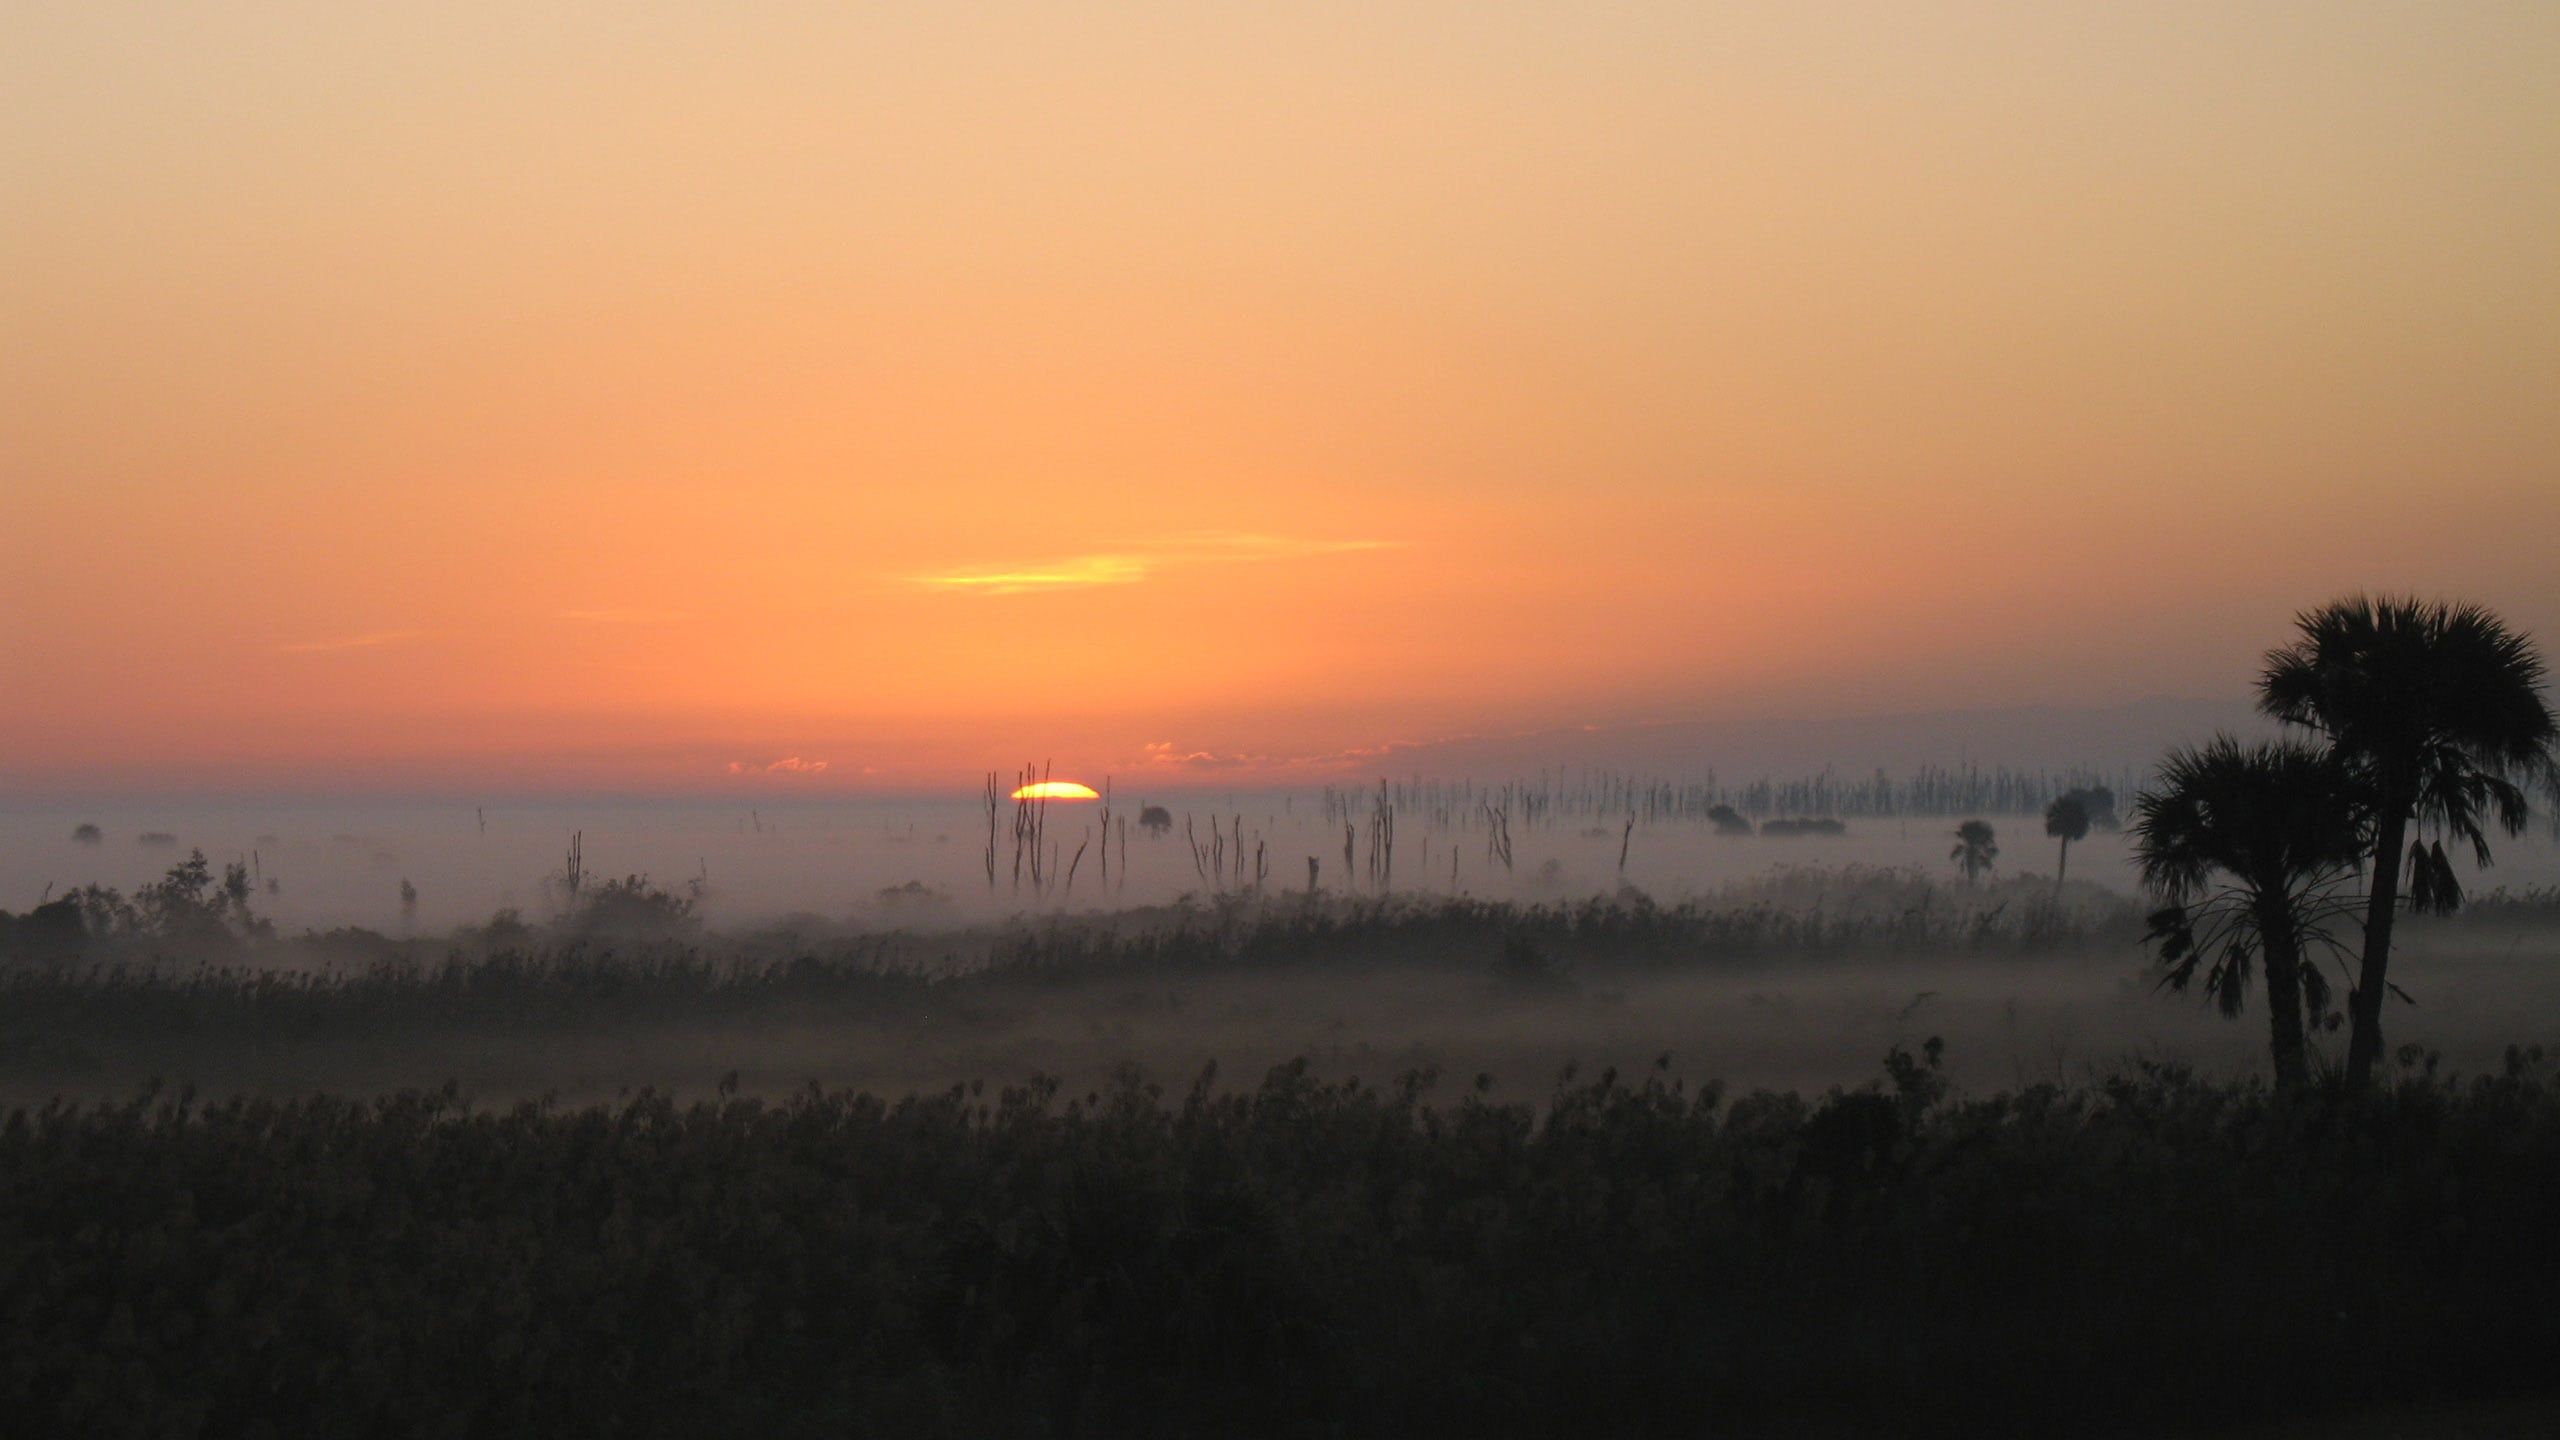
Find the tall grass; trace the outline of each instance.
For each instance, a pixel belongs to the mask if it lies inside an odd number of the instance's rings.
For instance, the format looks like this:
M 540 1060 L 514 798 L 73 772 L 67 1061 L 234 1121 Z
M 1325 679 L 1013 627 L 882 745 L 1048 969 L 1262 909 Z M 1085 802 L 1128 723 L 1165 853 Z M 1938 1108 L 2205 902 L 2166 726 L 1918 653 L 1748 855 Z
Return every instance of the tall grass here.
M 1891 1054 L 1876 1083 L 1819 1097 L 1693 1091 L 1659 1076 L 1568 1079 L 1536 1105 L 1413 1072 L 1386 1086 L 1318 1082 L 1300 1061 L 1243 1090 L 1167 1089 L 1136 1070 L 1078 1096 L 1049 1081 L 902 1101 L 814 1091 L 782 1104 L 642 1095 L 597 1109 L 476 1111 L 449 1090 L 379 1100 L 200 1101 L 186 1094 L 12 1112 L 0 1126 L 0 1410 L 27 1433 L 972 1435 L 2157 1434 L 2413 1401 L 2551 1395 L 2560 1275 L 2560 1090 L 2537 1052 L 2469 1081 L 2415 1073 L 2366 1098 L 2290 1097 L 2150 1066 L 2084 1088 L 1950 1095 L 1931 1048 Z

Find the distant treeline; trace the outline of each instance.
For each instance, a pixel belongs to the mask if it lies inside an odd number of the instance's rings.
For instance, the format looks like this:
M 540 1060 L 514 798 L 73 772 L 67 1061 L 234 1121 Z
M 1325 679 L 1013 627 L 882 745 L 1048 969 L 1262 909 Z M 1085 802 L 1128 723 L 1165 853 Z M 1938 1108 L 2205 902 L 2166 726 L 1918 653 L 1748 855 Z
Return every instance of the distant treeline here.
M 1412 778 L 1380 782 L 1395 810 L 1442 830 L 1476 826 L 1489 808 L 1522 825 L 1634 817 L 1647 824 L 1681 821 L 1709 824 L 1717 807 L 1728 807 L 1748 817 L 1876 818 L 2040 814 L 2057 798 L 2072 791 L 2103 792 L 2110 798 L 2133 795 L 2144 775 L 2135 769 L 2020 769 L 1926 766 L 1899 779 L 1880 768 L 1861 778 L 1828 769 L 1813 776 L 1728 782 L 1710 769 L 1702 780 L 1676 781 L 1608 770 L 1587 770 L 1500 783 Z M 1381 797 L 1377 783 L 1354 787 L 1326 787 L 1322 803 L 1330 823 L 1356 823 L 1372 814 Z
M 184 1095 L 11 1113 L 0 1126 L 0 1410 L 19 1433 L 549 1436 L 2124 1435 L 2344 1416 L 2391 1404 L 2499 1400 L 2511 1433 L 2546 1433 L 2559 1345 L 2560 1092 L 2539 1052 L 2510 1052 L 2505 1073 L 2456 1082 L 2418 1069 L 2366 1096 L 2292 1095 L 2150 1065 L 2092 1086 L 1951 1097 L 1931 1042 L 1858 1091 L 1730 1098 L 1653 1077 L 1565 1080 L 1538 1105 L 1417 1072 L 1384 1086 L 1317 1081 L 1299 1061 L 1238 1092 L 1201 1082 L 1170 1095 L 1138 1072 L 1071 1098 L 1054 1081 L 891 1103 L 846 1092 L 681 1105 L 656 1093 L 597 1108 L 476 1111 L 452 1093 L 200 1103 Z

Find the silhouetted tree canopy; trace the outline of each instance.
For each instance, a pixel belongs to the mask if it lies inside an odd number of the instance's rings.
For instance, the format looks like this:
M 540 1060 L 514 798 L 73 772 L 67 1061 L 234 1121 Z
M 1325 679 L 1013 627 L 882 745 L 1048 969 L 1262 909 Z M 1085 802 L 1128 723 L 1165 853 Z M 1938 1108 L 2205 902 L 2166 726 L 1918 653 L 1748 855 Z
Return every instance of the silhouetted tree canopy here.
M 2198 980 L 2227 1017 L 2240 1013 L 2253 965 L 2263 970 L 2270 1014 L 2271 1054 L 2278 1084 L 2296 1087 L 2306 1081 L 2305 1012 L 2316 1022 L 2327 1013 L 2328 987 L 2309 955 L 2313 948 L 2340 949 L 2329 926 L 2352 915 L 2356 861 L 2365 847 L 2355 788 L 2345 766 L 2327 750 L 2297 743 L 2247 745 L 2219 735 L 2204 747 L 2175 749 L 2162 764 L 2159 784 L 2136 797 L 2133 831 L 2136 861 L 2144 883 L 2166 906 L 2151 917 L 2148 941 L 2158 945 L 2165 987 L 2182 993 Z
M 2060 840 L 2057 864 L 2056 887 L 2058 894 L 2067 871 L 2067 857 L 2070 844 L 2085 837 L 2090 829 L 2090 817 L 2085 803 L 2075 794 L 2066 794 L 2057 798 L 2047 807 L 2044 818 L 2046 835 Z
M 2112 788 L 2104 786 L 2087 786 L 2069 789 L 2059 798 L 2078 801 L 2085 815 L 2090 829 L 2110 833 L 2120 828 L 2121 823 L 2117 810 L 2116 794 Z
M 1950 852 L 1950 859 L 1964 872 L 1968 883 L 1978 883 L 1980 876 L 1994 867 L 1998 853 L 1995 830 L 1987 821 L 1977 818 L 1964 821 L 1953 833 L 1958 843 Z
M 2416 907 L 2444 914 L 2459 906 L 2463 897 L 2442 842 L 2470 843 L 2479 864 L 2489 864 L 2488 826 L 2519 834 L 2529 819 L 2524 785 L 2553 782 L 2558 729 L 2543 696 L 2544 664 L 2531 640 L 2479 605 L 2354 596 L 2298 617 L 2295 641 L 2269 653 L 2260 683 L 2260 708 L 2269 716 L 2323 735 L 2371 810 L 2371 874 L 2357 984 L 2351 996 L 2350 1083 L 2365 1084 L 2382 1050 L 2380 1018 L 2394 921 L 2406 873 L 2409 898 Z

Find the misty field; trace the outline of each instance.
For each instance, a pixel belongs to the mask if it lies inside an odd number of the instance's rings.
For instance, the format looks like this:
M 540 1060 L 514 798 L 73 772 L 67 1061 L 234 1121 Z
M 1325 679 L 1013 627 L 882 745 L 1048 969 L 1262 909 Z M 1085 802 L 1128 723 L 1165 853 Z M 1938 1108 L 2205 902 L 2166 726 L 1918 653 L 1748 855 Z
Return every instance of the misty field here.
M 738 803 L 695 800 L 516 802 L 484 807 L 425 802 L 125 802 L 82 809 L 31 807 L 0 811 L 0 909 L 18 910 L 71 886 L 98 883 L 134 890 L 192 850 L 252 869 L 259 912 L 286 934 L 360 927 L 396 936 L 439 936 L 509 908 L 536 922 L 557 914 L 565 844 L 575 834 L 596 877 L 636 876 L 699 897 L 706 925 L 730 932 L 814 917 L 865 929 L 940 928 L 1032 915 L 1153 907 L 1245 889 L 1259 851 L 1265 891 L 1300 891 L 1312 857 L 1324 892 L 1557 902 L 1635 886 L 1665 903 L 1714 898 L 1725 886 L 1796 868 L 1919 869 L 1946 880 L 1954 803 L 1981 799 L 2005 839 L 1998 876 L 2052 875 L 2056 857 L 2031 814 L 2009 813 L 2089 774 L 1987 772 L 1967 778 L 1925 771 L 1858 789 L 1822 777 L 1701 787 L 1628 779 L 1473 786 L 1398 784 L 1384 884 L 1372 881 L 1374 790 L 1150 794 L 1122 780 L 1114 806 L 1052 805 L 1042 822 L 1046 888 L 1036 888 L 1017 857 L 1010 812 L 998 816 L 996 879 L 987 878 L 988 817 L 981 802 L 964 796 Z M 2073 849 L 2073 872 L 2129 891 L 2121 836 L 2102 831 Z M 1848 816 L 1837 836 L 1759 836 L 1760 825 L 1853 804 L 1928 808 Z M 2516 886 L 2560 881 L 2560 847 L 2530 846 L 2503 858 L 2500 878 Z M 1745 833 L 1722 832 L 1708 814 L 1717 802 L 1732 803 Z M 1498 811 L 1506 850 L 1492 848 L 1487 808 Z M 1151 803 L 1168 814 L 1162 832 L 1139 824 Z M 1346 823 L 1358 854 L 1344 863 Z M 2104 777 L 2128 795 L 2132 776 Z
M 1214 1060 L 1239 1077 L 1300 1056 L 1337 1079 L 1429 1067 L 1534 1092 L 1570 1065 L 1648 1067 L 1664 1054 L 1685 1080 L 1813 1091 L 1862 1076 L 1886 1046 L 1945 1036 L 1951 1076 L 1971 1088 L 2081 1079 L 2131 1058 L 2177 1061 L 2229 1076 L 2262 1062 L 2263 1028 L 2155 995 L 2123 836 L 2101 829 L 2070 847 L 2067 885 L 2036 817 L 1995 812 L 2002 852 L 1977 884 L 1949 862 L 1951 806 L 2029 805 L 2106 776 L 1922 769 L 1907 776 L 1678 785 L 1611 774 L 1488 787 L 1439 782 L 1179 799 L 1149 828 L 1143 797 L 1029 813 L 957 799 L 752 809 L 682 804 L 540 808 L 211 806 L 19 813 L 0 824 L 0 876 L 25 905 L 72 889 L 138 897 L 191 852 L 241 884 L 235 910 L 167 925 L 100 904 L 80 958 L 0 972 L 0 1099 L 120 1098 L 153 1078 L 224 1094 L 383 1093 L 455 1082 L 482 1101 L 611 1099 L 648 1086 L 700 1095 L 733 1076 L 745 1093 L 777 1097 L 813 1083 L 897 1094 L 1050 1075 L 1087 1086 L 1126 1061 L 1185 1075 Z M 2560 1004 L 2543 940 L 2485 913 L 2476 923 L 2419 924 L 2408 937 L 2415 1008 L 2396 1008 L 2392 1034 L 2476 1071 Z M 2512 841 L 2472 888 L 2546 895 L 2560 850 L 2538 836 Z M 1844 813 L 1835 833 L 1786 834 L 1791 816 Z
M 1215 1061 L 1235 1080 L 1301 1057 L 1325 1077 L 1376 1081 L 1411 1069 L 1493 1079 L 1509 1095 L 1540 1092 L 1569 1067 L 1667 1068 L 1686 1081 L 1814 1092 L 1864 1076 L 1887 1047 L 1943 1037 L 1950 1077 L 1971 1090 L 2083 1081 L 2139 1060 L 2187 1064 L 2215 1077 L 2255 1073 L 2264 1063 L 2263 1022 L 2160 993 L 2143 948 L 2141 905 L 2100 885 L 2029 878 L 1971 886 L 1913 871 L 1792 865 L 1686 904 L 1660 905 L 1638 893 L 1543 903 L 1437 898 L 1243 897 L 935 928 L 872 930 L 815 918 L 732 932 L 665 929 L 680 902 L 658 891 L 617 931 L 503 922 L 412 941 L 351 929 L 261 940 L 175 944 L 143 934 L 103 943 L 78 962 L 22 963 L 0 973 L 0 1097 L 122 1099 L 147 1082 L 194 1085 L 209 1094 L 389 1093 L 454 1083 L 481 1102 L 612 1100 L 647 1086 L 697 1096 L 722 1085 L 773 1098 L 816 1084 L 896 1095 L 1049 1076 L 1087 1087 L 1128 1063 L 1184 1077 Z M 2560 900 L 2535 890 L 2409 929 L 2409 986 L 2420 1003 L 2395 1009 L 2393 1037 L 2477 1073 L 2513 1043 L 2560 1042 Z
M 2393 1075 L 2375 1095 L 2269 1090 L 2264 1021 L 2159 993 L 2138 900 L 2085 874 L 1984 877 L 1762 849 L 1762 868 L 1665 903 L 1631 884 L 1583 896 L 1307 893 L 1204 885 L 1169 903 L 974 914 L 956 908 L 706 926 L 693 894 L 631 877 L 579 881 L 575 904 L 405 938 L 360 926 L 277 934 L 248 879 L 185 860 L 131 892 L 85 896 L 98 925 L 78 955 L 21 952 L 0 979 L 0 1408 L 74 1432 L 812 1434 L 2325 1434 L 2344 1417 L 2411 1416 L 2412 1433 L 2518 1433 L 2544 1421 L 2560 1259 L 2548 1221 L 2560 1154 L 2560 894 L 2528 886 L 2407 927 Z M 1628 839 L 1567 834 L 1604 857 Z

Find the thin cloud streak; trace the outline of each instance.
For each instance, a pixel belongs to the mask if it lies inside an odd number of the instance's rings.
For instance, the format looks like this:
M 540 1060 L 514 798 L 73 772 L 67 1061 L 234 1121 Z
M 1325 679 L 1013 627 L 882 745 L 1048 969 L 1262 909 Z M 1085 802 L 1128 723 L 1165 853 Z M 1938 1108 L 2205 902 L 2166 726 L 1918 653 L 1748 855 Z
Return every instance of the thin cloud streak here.
M 1097 554 L 1069 558 L 1027 567 L 985 567 L 946 574 L 909 577 L 912 582 L 932 589 L 963 593 L 1009 595 L 1069 588 L 1135 583 L 1147 578 L 1149 567 L 1145 560 L 1127 555 Z
M 830 769 L 830 761 L 793 756 L 762 764 L 749 761 L 730 761 L 725 768 L 726 773 L 733 776 L 773 775 L 778 776 L 813 776 L 825 773 Z
M 1317 540 L 1245 532 L 1203 531 L 1170 537 L 1142 550 L 1085 554 L 1030 565 L 973 567 L 947 573 L 906 577 L 910 583 L 945 592 L 1007 595 L 1106 585 L 1141 583 L 1165 568 L 1287 559 L 1397 549 L 1403 542 L 1371 539 Z

